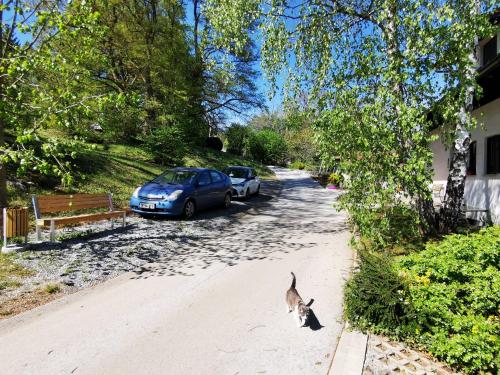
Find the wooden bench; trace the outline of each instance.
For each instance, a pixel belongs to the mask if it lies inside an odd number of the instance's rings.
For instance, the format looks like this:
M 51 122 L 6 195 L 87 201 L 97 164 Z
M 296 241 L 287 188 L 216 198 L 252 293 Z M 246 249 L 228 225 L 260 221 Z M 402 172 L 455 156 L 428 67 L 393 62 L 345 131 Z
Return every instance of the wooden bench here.
M 481 207 L 477 207 L 465 205 L 461 207 L 465 217 L 467 213 L 478 214 L 482 214 L 480 213 L 484 214 L 480 216 L 478 220 L 474 219 L 472 219 L 478 222 L 480 226 L 485 226 L 491 222 L 490 216 L 489 213 L 489 209 Z
M 37 240 L 41 241 L 41 231 L 42 227 L 50 227 L 50 241 L 55 242 L 55 231 L 57 226 L 69 224 L 98 221 L 108 219 L 119 218 L 123 218 L 123 226 L 126 225 L 126 210 L 114 210 L 112 200 L 112 196 L 109 194 L 83 194 L 61 195 L 32 196 L 32 200 L 36 219 L 36 232 Z M 71 216 L 51 217 L 43 217 L 44 214 L 50 214 L 88 209 L 94 209 L 97 208 L 107 208 L 105 212 L 90 213 Z

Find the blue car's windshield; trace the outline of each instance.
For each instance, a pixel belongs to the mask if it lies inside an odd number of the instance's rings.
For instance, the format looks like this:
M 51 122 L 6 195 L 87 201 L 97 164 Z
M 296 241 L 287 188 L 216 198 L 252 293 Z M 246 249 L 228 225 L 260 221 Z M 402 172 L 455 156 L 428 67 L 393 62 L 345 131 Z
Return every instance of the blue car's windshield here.
M 248 176 L 248 170 L 241 168 L 226 168 L 224 171 L 224 173 L 230 177 L 235 178 L 247 178 Z
M 195 178 L 197 173 L 193 171 L 184 171 L 168 170 L 161 175 L 155 178 L 153 182 L 160 184 L 166 184 L 185 185 L 189 185 L 193 184 Z

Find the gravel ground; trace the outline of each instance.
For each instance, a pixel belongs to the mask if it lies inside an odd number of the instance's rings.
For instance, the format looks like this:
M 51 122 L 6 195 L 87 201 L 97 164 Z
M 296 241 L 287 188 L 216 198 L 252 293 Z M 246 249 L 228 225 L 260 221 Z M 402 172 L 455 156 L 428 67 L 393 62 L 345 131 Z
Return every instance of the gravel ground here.
M 281 182 L 269 180 L 263 183 L 261 194 L 246 201 L 234 201 L 229 209 L 214 209 L 197 213 L 196 217 L 189 221 L 178 219 L 146 219 L 134 215 L 127 218 L 127 226 L 122 229 L 120 220 L 116 222 L 113 230 L 109 221 L 104 221 L 67 228 L 60 228 L 57 233 L 58 244 L 49 243 L 31 244 L 28 250 L 18 253 L 18 262 L 25 267 L 34 271 L 33 276 L 21 279 L 22 285 L 15 289 L 0 292 L 0 304 L 47 283 L 63 283 L 67 293 L 93 285 L 131 270 L 136 270 L 148 263 L 159 263 L 163 265 L 162 272 L 166 274 L 189 274 L 189 268 L 202 264 L 207 265 L 216 260 L 231 264 L 232 258 L 217 251 L 221 244 L 221 237 L 238 235 L 238 227 L 242 218 L 266 208 L 271 200 L 276 198 L 281 189 Z M 49 233 L 45 231 L 42 238 L 48 239 Z M 29 241 L 35 241 L 33 233 Z M 254 228 L 258 231 L 263 228 Z M 255 223 L 250 225 L 259 226 Z

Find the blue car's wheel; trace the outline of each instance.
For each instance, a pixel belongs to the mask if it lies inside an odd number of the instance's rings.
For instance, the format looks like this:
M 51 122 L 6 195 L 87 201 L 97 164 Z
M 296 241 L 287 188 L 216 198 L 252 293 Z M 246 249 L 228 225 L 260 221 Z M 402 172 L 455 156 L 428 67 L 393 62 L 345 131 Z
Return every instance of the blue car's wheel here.
M 224 202 L 224 208 L 229 208 L 231 205 L 231 195 L 232 194 L 228 193 L 225 195 Z
M 189 200 L 185 203 L 183 211 L 183 216 L 185 219 L 189 219 L 193 217 L 195 213 L 196 209 L 196 207 L 194 201 L 190 200 Z

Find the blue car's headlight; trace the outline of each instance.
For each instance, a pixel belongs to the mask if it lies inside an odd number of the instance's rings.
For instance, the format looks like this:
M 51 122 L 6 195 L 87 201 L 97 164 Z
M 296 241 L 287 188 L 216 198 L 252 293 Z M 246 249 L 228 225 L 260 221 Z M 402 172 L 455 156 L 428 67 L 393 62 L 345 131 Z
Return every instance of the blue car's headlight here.
M 184 190 L 176 190 L 167 196 L 164 200 L 170 201 L 174 201 L 176 200 L 182 195 L 183 191 Z
M 136 188 L 132 195 L 133 198 L 138 198 L 139 190 L 140 192 L 141 187 L 137 187 L 139 188 Z

